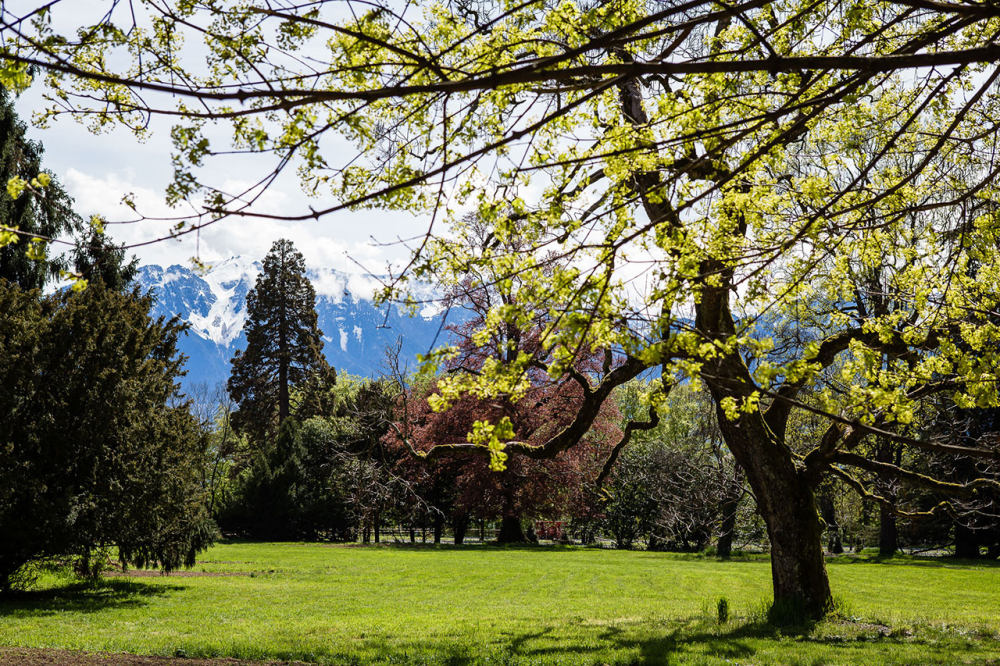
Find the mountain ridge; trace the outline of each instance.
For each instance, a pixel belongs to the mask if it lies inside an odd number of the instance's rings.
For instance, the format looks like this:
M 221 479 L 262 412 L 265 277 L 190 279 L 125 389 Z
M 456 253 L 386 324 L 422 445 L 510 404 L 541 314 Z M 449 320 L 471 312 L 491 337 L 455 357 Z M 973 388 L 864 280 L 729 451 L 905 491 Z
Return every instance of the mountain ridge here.
M 198 383 L 213 387 L 228 380 L 232 356 L 247 345 L 243 329 L 246 319 L 246 298 L 261 269 L 261 262 L 237 255 L 216 263 L 200 274 L 190 268 L 176 264 L 166 267 L 155 264 L 140 265 L 137 280 L 143 291 L 151 291 L 156 300 L 151 314 L 155 316 L 178 317 L 190 326 L 178 341 L 178 348 L 188 359 L 185 365 L 188 373 L 180 379 L 183 390 L 190 392 Z M 426 353 L 435 343 L 447 341 L 446 320 L 452 320 L 432 303 L 433 286 L 421 285 L 420 290 L 428 302 L 417 316 L 411 317 L 394 304 L 375 306 L 371 296 L 379 284 L 377 277 L 343 272 L 328 268 L 307 269 L 307 275 L 317 292 L 316 307 L 327 359 L 338 371 L 368 377 L 378 376 L 382 370 L 385 349 L 401 339 L 401 358 L 415 358 L 418 353 Z

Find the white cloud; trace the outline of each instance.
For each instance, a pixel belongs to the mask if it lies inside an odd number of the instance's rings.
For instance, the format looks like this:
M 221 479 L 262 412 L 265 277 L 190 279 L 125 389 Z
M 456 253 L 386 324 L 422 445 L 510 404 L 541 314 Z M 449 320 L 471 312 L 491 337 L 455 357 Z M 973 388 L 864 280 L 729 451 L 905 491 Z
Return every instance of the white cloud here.
M 378 281 L 365 276 L 363 272 L 384 273 L 388 264 L 397 264 L 408 255 L 404 247 L 373 242 L 370 236 L 376 234 L 389 241 L 416 225 L 404 216 L 377 211 L 334 214 L 319 221 L 286 222 L 266 219 L 232 218 L 215 223 L 196 233 L 147 245 L 140 244 L 169 235 L 171 228 L 184 209 L 171 209 L 165 202 L 164 195 L 139 183 L 128 171 L 106 172 L 100 175 L 70 167 L 63 176 L 64 185 L 76 201 L 76 208 L 82 215 L 99 214 L 109 220 L 108 231 L 116 242 L 134 246 L 130 251 L 139 256 L 143 264 L 186 264 L 195 254 L 210 264 L 236 255 L 260 260 L 277 238 L 288 238 L 302 252 L 309 267 L 315 269 L 334 269 L 351 275 L 349 281 L 328 272 L 317 285 L 317 293 L 339 300 L 346 286 L 353 294 L 368 296 L 378 287 Z M 302 198 L 276 188 L 262 194 L 254 210 L 261 212 L 280 214 L 303 206 Z M 146 220 L 123 224 L 137 215 L 121 201 L 129 193 L 138 211 Z M 229 179 L 224 185 L 229 192 L 244 189 L 246 183 Z M 172 221 L 155 220 L 170 217 Z

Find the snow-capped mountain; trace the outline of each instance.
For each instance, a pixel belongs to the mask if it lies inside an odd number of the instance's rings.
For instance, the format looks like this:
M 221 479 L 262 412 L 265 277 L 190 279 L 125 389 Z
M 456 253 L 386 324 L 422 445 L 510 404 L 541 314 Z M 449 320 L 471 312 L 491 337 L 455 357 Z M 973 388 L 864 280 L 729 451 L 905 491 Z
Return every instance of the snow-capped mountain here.
M 179 343 L 180 351 L 188 356 L 187 375 L 181 383 L 189 388 L 201 382 L 213 386 L 228 379 L 232 355 L 247 344 L 242 330 L 246 320 L 245 300 L 261 269 L 261 263 L 242 257 L 234 257 L 215 264 L 201 276 L 186 266 L 175 265 L 165 268 L 152 264 L 140 267 L 138 279 L 143 288 L 152 291 L 157 300 L 153 315 L 178 316 L 191 326 Z M 316 308 L 324 343 L 324 353 L 336 370 L 364 376 L 375 376 L 383 369 L 384 349 L 401 337 L 403 358 L 413 360 L 418 353 L 426 353 L 436 338 L 439 344 L 448 337 L 443 328 L 444 315 L 431 306 L 425 307 L 416 317 L 409 317 L 394 306 L 376 307 L 370 299 L 377 282 L 369 276 L 345 273 L 330 269 L 310 269 L 307 274 L 317 292 Z

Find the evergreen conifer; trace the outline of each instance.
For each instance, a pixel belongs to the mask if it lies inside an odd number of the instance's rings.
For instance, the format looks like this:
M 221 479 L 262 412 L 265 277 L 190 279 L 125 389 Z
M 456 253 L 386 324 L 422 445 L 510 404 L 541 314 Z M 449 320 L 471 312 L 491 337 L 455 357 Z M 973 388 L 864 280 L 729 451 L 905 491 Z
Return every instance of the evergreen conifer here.
M 280 425 L 291 413 L 290 389 L 317 373 L 328 374 L 332 373 L 322 354 L 322 341 L 315 308 L 315 292 L 306 275 L 304 259 L 289 240 L 282 239 L 274 242 L 263 262 L 263 269 L 247 298 L 246 349 L 234 356 L 228 390 L 238 408 L 233 418 L 234 426 L 250 435 L 257 443 L 269 448 L 273 445 Z

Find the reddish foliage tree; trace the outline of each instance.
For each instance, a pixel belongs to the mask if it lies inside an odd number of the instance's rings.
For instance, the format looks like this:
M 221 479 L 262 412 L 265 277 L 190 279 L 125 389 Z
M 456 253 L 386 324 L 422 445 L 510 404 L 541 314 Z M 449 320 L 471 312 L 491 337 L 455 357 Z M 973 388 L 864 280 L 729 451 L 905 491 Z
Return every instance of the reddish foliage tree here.
M 509 417 L 517 441 L 542 444 L 572 421 L 583 399 L 583 388 L 574 381 L 555 382 L 541 370 L 533 367 L 526 370 L 529 387 L 521 399 L 462 397 L 445 411 L 434 412 L 428 400 L 438 387 L 436 381 L 411 389 L 401 399 L 399 422 L 383 439 L 388 449 L 398 454 L 397 471 L 420 487 L 429 501 L 451 516 L 459 542 L 470 517 L 501 520 L 500 542 L 525 541 L 521 520 L 527 518 L 587 518 L 594 509 L 587 493 L 621 435 L 618 425 L 620 417 L 615 401 L 606 401 L 588 434 L 576 445 L 548 459 L 511 456 L 502 472 L 491 471 L 485 451 L 463 449 L 431 462 L 409 455 L 402 436 L 418 451 L 425 451 L 438 444 L 465 442 L 476 420 L 497 423 Z M 482 325 L 482 313 L 489 312 L 491 299 L 511 297 L 483 289 L 461 294 L 465 302 L 478 316 L 464 325 L 449 327 L 457 342 L 458 354 L 444 364 L 445 373 L 461 370 L 476 372 L 490 359 L 526 352 L 536 359 L 541 353 L 541 320 L 524 330 L 502 323 L 488 345 L 471 339 L 472 332 Z M 604 359 L 596 356 L 587 362 L 595 367 L 576 367 L 581 374 L 598 369 Z M 434 536 L 440 537 L 439 521 Z

